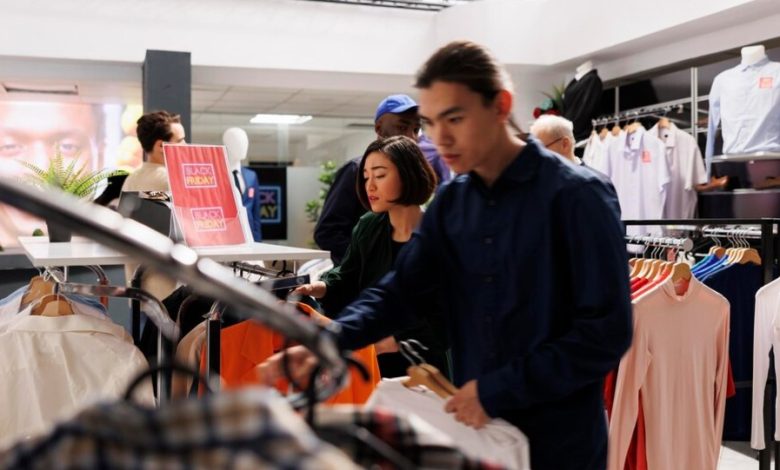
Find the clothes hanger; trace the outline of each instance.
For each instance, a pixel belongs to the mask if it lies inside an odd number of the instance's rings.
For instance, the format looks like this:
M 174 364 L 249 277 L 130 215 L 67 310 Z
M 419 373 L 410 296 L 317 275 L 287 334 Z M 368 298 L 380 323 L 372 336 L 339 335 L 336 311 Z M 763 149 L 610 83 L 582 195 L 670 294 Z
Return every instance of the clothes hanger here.
M 417 340 L 413 339 L 409 339 L 404 341 L 403 341 L 405 349 L 419 361 L 419 366 L 431 373 L 433 377 L 441 387 L 448 391 L 453 395 L 459 390 L 433 365 L 426 362 L 424 358 L 420 355 L 418 351 L 414 349 L 415 346 L 424 351 L 426 351 L 430 349 Z
M 762 265 L 762 260 L 760 255 L 756 249 L 750 247 L 749 243 L 746 237 L 743 239 L 743 243 L 747 246 L 740 252 L 738 257 L 735 262 L 743 265 L 748 263 L 758 265 Z
M 410 388 L 420 386 L 424 386 L 440 397 L 446 399 L 454 395 L 457 390 L 436 368 L 428 364 L 429 367 L 423 367 L 425 362 L 409 344 L 407 341 L 399 341 L 399 351 L 412 365 L 406 370 L 409 377 L 401 382 L 405 387 Z M 422 361 L 419 363 L 413 359 L 413 356 Z
M 61 295 L 59 289 L 60 283 L 54 283 L 52 293 L 47 294 L 39 298 L 35 304 L 31 307 L 30 315 L 35 316 L 46 316 L 51 317 L 73 315 L 74 313 L 72 305 L 67 298 Z

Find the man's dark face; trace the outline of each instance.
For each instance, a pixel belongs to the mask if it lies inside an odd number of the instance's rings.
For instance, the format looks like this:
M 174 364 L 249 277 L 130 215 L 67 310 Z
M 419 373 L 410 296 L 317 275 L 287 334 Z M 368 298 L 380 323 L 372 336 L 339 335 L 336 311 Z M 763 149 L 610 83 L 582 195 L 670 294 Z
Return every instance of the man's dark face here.
M 375 125 L 375 129 L 377 134 L 380 138 L 384 138 L 402 135 L 417 141 L 419 137 L 421 128 L 418 112 L 414 109 L 398 114 L 387 113 L 381 116 L 377 121 Z

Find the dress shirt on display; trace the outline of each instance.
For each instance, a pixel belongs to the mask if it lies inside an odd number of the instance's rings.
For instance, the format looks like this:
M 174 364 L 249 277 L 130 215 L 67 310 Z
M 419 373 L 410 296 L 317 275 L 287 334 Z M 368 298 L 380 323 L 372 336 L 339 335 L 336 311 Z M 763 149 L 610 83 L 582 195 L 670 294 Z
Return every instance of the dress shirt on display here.
M 662 218 L 670 181 L 670 174 L 666 157 L 666 146 L 661 140 L 647 132 L 641 125 L 632 133 L 624 132 L 610 142 L 604 166 L 601 170 L 610 178 L 614 185 L 620 202 L 623 220 L 656 219 Z M 628 235 L 661 235 L 660 227 L 629 226 L 626 230 Z
M 603 469 L 606 461 L 606 431 L 601 382 L 606 373 L 615 367 L 630 342 L 631 320 L 626 252 L 617 196 L 601 178 L 586 168 L 568 163 L 532 138 L 489 188 L 476 173 L 459 175 L 439 191 L 391 271 L 374 287 L 368 289 L 339 316 L 339 346 L 350 350 L 377 341 L 435 311 L 448 311 L 455 386 L 476 378 L 480 402 L 489 416 L 504 419 L 517 427 L 529 438 L 532 469 Z
M 615 137 L 609 132 L 602 140 L 598 133 L 592 133 L 585 148 L 582 160 L 584 164 L 603 173 L 608 146 Z
M 720 123 L 723 142 L 722 154 L 752 153 L 761 151 L 770 152 L 780 152 L 780 63 L 765 58 L 753 64 L 742 64 L 722 72 L 715 77 L 709 95 L 709 118 L 706 149 L 707 172 L 710 173 L 710 166 L 714 151 L 717 128 Z
M 100 400 L 120 398 L 136 375 L 148 367 L 147 361 L 135 346 L 125 329 L 108 319 L 77 314 L 55 317 L 22 315 L 4 324 L 0 337 L 0 384 L 0 399 L 5 405 L 0 408 L 0 435 L 5 442 L 45 432 L 55 421 L 68 418 L 73 414 Z M 154 401 L 151 383 L 147 381 L 136 394 L 137 400 L 152 406 Z
M 673 123 L 669 122 L 668 127 L 661 127 L 657 124 L 647 132 L 652 135 L 657 137 L 664 142 L 666 149 L 666 155 L 670 178 L 663 214 L 664 219 L 682 219 L 693 218 L 696 209 L 697 199 L 696 185 L 707 183 L 707 177 L 702 156 L 695 138 L 691 135 L 681 130 Z
M 595 68 L 584 75 L 579 80 L 574 79 L 569 83 L 565 89 L 563 96 L 563 116 L 567 119 L 573 122 L 575 140 L 579 141 L 586 139 L 592 128 L 591 119 L 595 117 L 596 111 L 601 100 L 603 85 Z

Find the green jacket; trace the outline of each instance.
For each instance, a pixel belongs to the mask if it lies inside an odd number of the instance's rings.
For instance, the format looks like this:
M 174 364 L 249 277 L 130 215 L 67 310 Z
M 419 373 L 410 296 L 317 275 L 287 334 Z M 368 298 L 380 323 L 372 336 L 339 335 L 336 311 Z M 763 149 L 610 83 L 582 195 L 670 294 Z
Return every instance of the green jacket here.
M 385 274 L 391 270 L 393 262 L 392 255 L 392 227 L 387 213 L 377 213 L 368 212 L 360 218 L 353 230 L 351 240 L 345 255 L 340 265 L 322 275 L 320 280 L 325 282 L 327 286 L 326 296 L 320 300 L 328 316 L 335 317 L 350 303 L 357 298 L 361 291 L 374 284 Z
M 375 284 L 393 268 L 392 239 L 392 227 L 387 213 L 368 213 L 362 216 L 353 230 L 350 244 L 340 266 L 336 267 L 322 275 L 320 280 L 326 283 L 327 289 L 325 297 L 319 300 L 327 316 L 334 318 L 339 315 L 344 308 L 356 299 L 363 290 Z M 446 326 L 439 312 L 433 312 L 429 317 L 421 321 L 419 326 L 394 335 L 399 340 L 412 338 L 420 341 L 434 351 L 442 352 L 447 349 L 447 339 Z

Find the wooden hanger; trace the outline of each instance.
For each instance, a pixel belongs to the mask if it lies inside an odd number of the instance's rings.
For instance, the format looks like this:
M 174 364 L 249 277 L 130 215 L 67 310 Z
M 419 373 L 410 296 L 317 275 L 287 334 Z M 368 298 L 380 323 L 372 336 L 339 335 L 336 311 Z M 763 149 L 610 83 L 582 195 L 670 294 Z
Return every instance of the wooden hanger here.
M 434 366 L 426 362 L 417 352 L 412 346 L 413 343 L 424 349 L 427 349 L 422 344 L 415 340 L 398 341 L 399 351 L 412 365 L 406 370 L 409 377 L 401 383 L 408 388 L 423 385 L 438 395 L 442 398 L 448 398 L 457 393 L 457 388 Z
M 644 265 L 648 260 L 645 258 L 637 258 L 632 270 L 631 269 L 630 276 L 631 278 L 635 278 L 638 277 L 639 273 L 641 272 Z
M 36 301 L 46 295 L 54 292 L 54 283 L 50 281 L 45 280 L 43 276 L 36 276 L 30 279 L 27 292 L 22 297 L 20 306 L 24 307 Z
M 42 297 L 32 309 L 30 315 L 54 317 L 58 316 L 73 315 L 74 312 L 70 303 L 65 297 L 59 294 L 49 294 Z
M 662 129 L 666 129 L 670 127 L 670 123 L 669 119 L 665 117 L 661 117 L 658 122 L 658 127 Z
M 403 385 L 408 388 L 413 388 L 419 386 L 424 386 L 435 393 L 441 398 L 446 399 L 453 395 L 450 391 L 441 386 L 436 379 L 435 380 L 429 371 L 417 365 L 412 365 L 407 370 L 408 378 L 402 381 Z
M 636 132 L 643 125 L 639 122 L 633 122 L 626 127 L 626 132 L 630 134 Z
M 599 132 L 599 139 L 603 141 L 609 133 L 609 131 L 605 125 Z
M 622 131 L 622 129 L 618 121 L 613 127 L 612 126 L 611 132 L 613 136 L 618 136 Z

